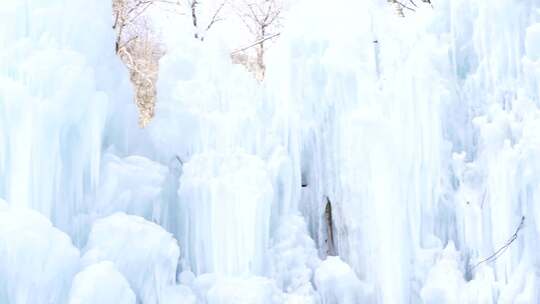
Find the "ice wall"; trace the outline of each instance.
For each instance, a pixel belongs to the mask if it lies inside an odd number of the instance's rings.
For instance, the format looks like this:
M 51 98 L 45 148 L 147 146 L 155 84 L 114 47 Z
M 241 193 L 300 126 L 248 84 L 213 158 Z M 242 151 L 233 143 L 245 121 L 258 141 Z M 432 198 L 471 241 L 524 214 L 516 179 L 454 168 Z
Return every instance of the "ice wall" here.
M 0 195 L 12 203 L 38 210 L 64 231 L 74 235 L 76 228 L 71 220 L 84 205 L 87 197 L 94 191 L 98 181 L 105 127 L 108 122 L 112 99 L 126 93 L 123 71 L 110 45 L 115 41 L 110 26 L 110 3 L 106 1 L 20 1 L 11 0 L 3 2 L 0 11 L 1 24 L 0 39 L 2 46 L 0 59 Z
M 279 79 L 274 85 L 281 98 L 290 100 L 300 121 L 300 169 L 302 173 L 302 197 L 300 208 L 309 221 L 311 233 L 316 239 L 322 255 L 339 254 L 353 267 L 361 279 L 374 285 L 376 301 L 387 303 L 407 302 L 413 296 L 411 283 L 416 255 L 434 234 L 444 161 L 442 157 L 446 148 L 442 134 L 442 105 L 449 100 L 448 78 L 451 74 L 451 67 L 447 59 L 447 45 L 436 36 L 417 34 L 430 23 L 429 16 L 420 21 L 395 17 L 392 12 L 374 4 L 344 2 L 331 8 L 323 3 L 311 4 L 309 13 L 302 9 L 292 13 L 284 45 L 268 73 L 269 78 Z M 332 28 L 316 21 L 323 18 L 332 20 Z M 280 80 L 276 75 L 291 75 Z M 299 17 L 307 22 L 295 22 Z M 276 61 L 287 60 L 282 65 Z
M 299 175 L 294 171 L 294 165 L 285 147 L 289 130 L 287 120 L 279 113 L 283 111 L 265 96 L 265 90 L 240 66 L 233 66 L 222 52 L 219 44 L 203 44 L 191 38 L 174 41 L 170 47 L 171 51 L 161 60 L 156 117 L 149 126 L 150 136 L 159 153 L 158 158 L 182 165 L 178 184 L 170 186 L 178 189 L 176 197 L 169 195 L 172 202 L 168 207 L 178 211 L 178 218 L 168 221 L 186 254 L 183 258 L 184 266 L 197 274 L 212 273 L 231 275 L 262 275 L 268 273 L 268 251 L 271 233 L 280 216 L 294 211 L 298 194 Z
M 300 207 L 317 242 L 320 254 L 338 254 L 353 267 L 360 279 L 374 284 L 377 303 L 400 303 L 428 301 L 420 293 L 429 289 L 429 271 L 450 241 L 457 245 L 457 272 L 474 290 L 462 300 L 477 303 L 484 298 L 507 303 L 519 299 L 531 304 L 538 301 L 537 294 L 525 288 L 537 279 L 532 272 L 536 264 L 536 214 L 533 210 L 536 185 L 535 161 L 531 157 L 538 148 L 532 135 L 536 129 L 538 97 L 535 44 L 538 1 L 466 2 L 440 1 L 431 8 L 419 8 L 405 18 L 399 18 L 380 4 L 341 2 L 331 6 L 316 2 L 291 13 L 282 45 L 276 50 L 267 75 L 275 95 L 290 101 L 299 124 L 300 167 L 303 186 Z M 515 241 L 502 257 L 475 268 L 476 264 L 506 244 L 518 228 L 523 215 L 526 223 Z M 436 301 L 455 303 L 452 297 L 435 297 Z M 450 294 L 455 293 L 449 285 L 441 289 Z
M 474 111 L 472 140 L 475 144 L 464 148 L 462 154 L 455 154 L 454 175 L 457 179 L 455 202 L 457 239 L 456 243 L 466 258 L 470 258 L 473 265 L 503 247 L 514 234 L 519 235 L 505 253 L 492 262 L 483 264 L 493 272 L 493 277 L 487 279 L 500 303 L 519 301 L 534 303 L 538 301 L 538 294 L 526 289 L 527 282 L 538 280 L 537 274 L 533 274 L 538 260 L 532 252 L 537 250 L 538 235 L 535 191 L 538 187 L 536 159 L 531 156 L 537 153 L 539 147 L 534 135 L 538 130 L 538 100 L 537 88 L 538 74 L 531 65 L 535 57 L 531 47 L 537 43 L 534 32 L 540 17 L 537 10 L 539 3 L 535 1 L 514 2 L 502 1 L 494 5 L 480 0 L 474 8 L 462 3 L 451 3 L 450 12 L 469 10 L 474 17 L 474 27 L 465 24 L 455 17 L 450 19 L 454 39 L 471 39 L 472 45 L 468 54 L 456 52 L 455 65 L 462 102 L 473 105 L 470 111 Z M 468 65 L 461 64 L 465 57 L 476 59 Z M 479 267 L 472 270 L 474 282 L 477 273 L 484 271 Z

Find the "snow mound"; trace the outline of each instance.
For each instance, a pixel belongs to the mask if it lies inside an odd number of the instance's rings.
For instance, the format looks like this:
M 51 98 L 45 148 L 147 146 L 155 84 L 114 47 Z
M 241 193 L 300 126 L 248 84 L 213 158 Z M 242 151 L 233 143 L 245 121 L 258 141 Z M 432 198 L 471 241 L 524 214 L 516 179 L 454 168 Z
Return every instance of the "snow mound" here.
M 116 268 L 112 262 L 108 261 L 105 261 L 90 265 L 76 275 L 73 281 L 69 299 L 69 304 L 135 304 L 136 298 L 128 283 L 124 277 Z
M 339 257 L 330 256 L 320 264 L 315 273 L 315 284 L 321 297 L 322 304 L 344 304 L 371 303 L 375 302 L 373 296 L 373 288 L 370 286 L 360 281 L 350 266 L 342 261 Z
M 36 304 L 60 303 L 65 302 L 71 281 L 79 266 L 80 256 L 78 249 L 74 247 L 69 237 L 63 232 L 53 227 L 50 221 L 38 212 L 27 209 L 10 208 L 6 203 L 0 201 L 0 303 L 19 304 L 31 303 Z
M 138 299 L 146 304 L 152 304 L 159 303 L 160 296 L 166 286 L 174 283 L 179 254 L 179 248 L 175 239 L 161 227 L 138 216 L 127 215 L 123 213 L 116 213 L 105 218 L 96 221 L 91 230 L 83 259 L 83 263 L 87 265 L 100 261 L 107 260 L 114 262 L 118 269 L 129 282 Z
M 443 250 L 439 259 L 429 272 L 426 282 L 426 284 L 421 291 L 421 296 L 424 303 L 428 304 L 433 303 L 433 304 L 438 303 L 442 304 L 447 303 L 464 303 L 464 295 L 465 281 L 462 273 L 459 268 L 459 254 L 455 249 L 453 243 L 449 243 L 444 250 Z
M 271 249 L 271 273 L 277 284 L 284 292 L 297 297 L 301 296 L 306 301 L 311 298 L 315 302 L 316 294 L 311 283 L 314 270 L 320 263 L 314 241 L 309 236 L 305 222 L 302 217 L 294 215 L 290 215 L 280 220 L 273 237 L 273 245 Z
M 273 200 L 273 188 L 264 162 L 257 157 L 241 152 L 223 154 L 215 152 L 195 155 L 184 167 L 184 172 L 181 178 L 179 191 L 181 215 L 179 233 L 179 240 L 186 253 L 185 257 L 195 274 L 209 273 L 213 272 L 227 274 L 253 273 L 257 274 L 263 271 L 269 236 L 271 207 Z

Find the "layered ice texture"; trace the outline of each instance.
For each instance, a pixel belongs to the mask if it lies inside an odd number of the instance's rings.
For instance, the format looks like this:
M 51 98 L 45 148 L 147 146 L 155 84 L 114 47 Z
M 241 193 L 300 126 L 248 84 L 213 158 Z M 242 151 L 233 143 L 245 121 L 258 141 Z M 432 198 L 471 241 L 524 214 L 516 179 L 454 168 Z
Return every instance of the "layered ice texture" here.
M 178 30 L 165 37 L 167 53 L 160 62 L 156 116 L 147 129 L 139 130 L 127 72 L 114 54 L 109 1 L 63 0 L 8 0 L 0 5 L 0 197 L 7 202 L 0 202 L 0 304 L 60 303 L 206 303 L 210 304 L 295 303 L 540 303 L 540 136 L 540 0 L 439 0 L 398 17 L 385 1 L 300 1 L 290 5 L 279 40 L 267 53 L 266 79 L 260 84 L 242 67 L 231 65 L 224 42 L 210 35 L 203 44 L 193 39 L 189 30 Z

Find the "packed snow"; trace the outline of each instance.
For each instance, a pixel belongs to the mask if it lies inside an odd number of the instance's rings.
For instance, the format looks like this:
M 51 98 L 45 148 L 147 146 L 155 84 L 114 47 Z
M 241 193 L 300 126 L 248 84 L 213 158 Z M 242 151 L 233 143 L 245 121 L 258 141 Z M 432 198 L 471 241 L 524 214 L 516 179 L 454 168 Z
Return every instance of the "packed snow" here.
M 505 303 L 540 304 L 540 0 L 431 0 L 431 4 L 420 2 L 402 18 L 386 0 L 287 1 L 280 36 L 265 53 L 266 77 L 260 82 L 241 65 L 231 63 L 230 46 L 242 39 L 226 37 L 234 25 L 225 22 L 222 29 L 204 33 L 204 41 L 194 38 L 186 15 L 173 22 L 159 19 L 160 37 L 167 53 L 160 60 L 155 117 L 145 129 L 139 129 L 129 74 L 115 53 L 110 1 L 64 0 L 6 0 L 0 6 L 0 304 L 83 304 L 87 303 L 150 304 L 208 304 Z M 204 21 L 213 14 L 203 11 Z

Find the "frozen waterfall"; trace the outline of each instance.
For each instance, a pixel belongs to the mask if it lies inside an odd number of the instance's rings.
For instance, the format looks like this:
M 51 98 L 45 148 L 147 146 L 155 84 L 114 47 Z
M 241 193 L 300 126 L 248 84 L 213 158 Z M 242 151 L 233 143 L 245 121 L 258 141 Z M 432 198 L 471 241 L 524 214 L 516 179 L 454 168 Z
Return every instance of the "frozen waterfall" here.
M 128 72 L 115 54 L 110 0 L 4 0 L 0 5 L 0 304 L 75 304 L 92 303 L 167 304 L 180 303 L 221 304 L 498 303 L 538 304 L 540 295 L 540 0 L 430 0 L 401 18 L 385 0 L 290 1 L 279 40 L 267 51 L 265 81 L 258 82 L 243 66 L 232 64 L 224 39 L 210 36 L 201 43 L 187 29 L 163 35 L 167 51 L 160 61 L 155 116 L 146 128 L 140 130 Z

